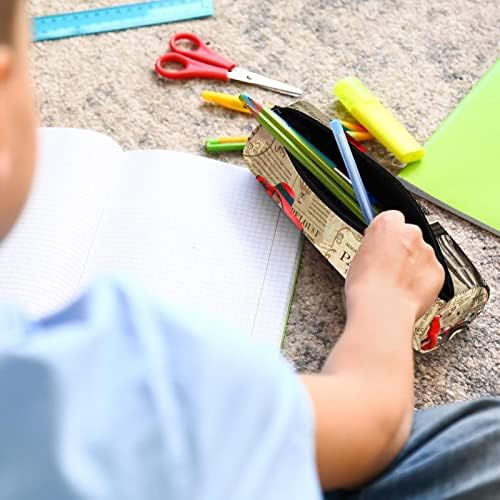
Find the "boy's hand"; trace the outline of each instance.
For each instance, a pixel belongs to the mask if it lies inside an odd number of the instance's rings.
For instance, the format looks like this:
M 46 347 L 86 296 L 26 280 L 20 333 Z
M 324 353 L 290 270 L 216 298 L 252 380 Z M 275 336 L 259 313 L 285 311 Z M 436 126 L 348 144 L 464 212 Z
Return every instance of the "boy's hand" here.
M 426 312 L 436 298 L 444 282 L 444 271 L 433 250 L 423 239 L 421 230 L 417 226 L 405 223 L 403 214 L 397 211 L 385 211 L 376 217 L 366 230 L 364 239 L 350 268 L 346 282 L 346 298 L 348 315 L 354 310 L 363 309 L 367 302 L 393 301 L 395 307 L 402 303 L 409 306 L 416 320 Z

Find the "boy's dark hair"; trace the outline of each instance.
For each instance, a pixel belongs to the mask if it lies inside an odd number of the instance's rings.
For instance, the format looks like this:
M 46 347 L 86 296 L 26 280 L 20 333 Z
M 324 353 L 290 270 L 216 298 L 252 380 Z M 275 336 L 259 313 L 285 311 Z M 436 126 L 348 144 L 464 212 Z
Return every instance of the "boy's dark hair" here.
M 19 0 L 0 0 L 0 44 L 10 44 L 13 42 L 14 34 L 15 14 Z

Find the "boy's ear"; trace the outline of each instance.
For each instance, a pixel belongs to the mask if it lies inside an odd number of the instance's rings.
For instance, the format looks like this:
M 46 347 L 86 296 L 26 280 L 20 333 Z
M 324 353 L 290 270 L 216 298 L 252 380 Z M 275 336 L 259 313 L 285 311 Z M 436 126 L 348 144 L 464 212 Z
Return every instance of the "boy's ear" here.
M 8 77 L 11 71 L 13 63 L 13 49 L 6 45 L 0 45 L 0 83 L 4 82 Z

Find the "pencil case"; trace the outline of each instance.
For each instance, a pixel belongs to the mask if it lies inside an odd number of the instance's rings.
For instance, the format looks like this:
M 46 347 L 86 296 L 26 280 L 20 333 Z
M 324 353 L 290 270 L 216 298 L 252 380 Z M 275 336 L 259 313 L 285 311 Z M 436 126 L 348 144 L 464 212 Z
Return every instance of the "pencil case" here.
M 398 179 L 367 154 L 352 146 L 352 151 L 367 190 L 377 201 L 377 206 L 382 210 L 396 209 L 402 212 L 407 222 L 420 226 L 425 241 L 434 249 L 437 258 L 445 270 L 445 281 L 438 297 L 431 307 L 414 325 L 413 348 L 420 352 L 430 352 L 464 330 L 483 310 L 489 298 L 489 289 L 472 262 L 439 222 L 431 221 L 417 201 Z M 297 227 L 337 271 L 341 276 L 346 277 L 349 267 L 360 245 L 366 224 L 358 218 L 328 190 L 275 139 L 259 125 L 252 133 L 243 153 L 246 164 L 257 180 Z M 299 102 L 289 107 L 276 107 L 272 109 L 300 134 L 334 162 L 343 173 L 347 175 L 339 151 L 328 126 L 329 118 L 309 103 Z

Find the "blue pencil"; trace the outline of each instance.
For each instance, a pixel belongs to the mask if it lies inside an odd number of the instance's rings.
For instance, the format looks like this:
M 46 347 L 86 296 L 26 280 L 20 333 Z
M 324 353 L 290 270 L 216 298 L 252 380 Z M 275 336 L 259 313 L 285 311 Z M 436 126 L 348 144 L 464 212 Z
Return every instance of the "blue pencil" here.
M 357 166 L 346 138 L 341 122 L 337 119 L 330 122 L 330 126 L 344 162 L 346 166 L 353 188 L 357 199 L 366 222 L 368 225 L 373 220 L 374 216 L 372 207 Z

